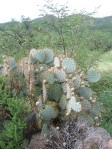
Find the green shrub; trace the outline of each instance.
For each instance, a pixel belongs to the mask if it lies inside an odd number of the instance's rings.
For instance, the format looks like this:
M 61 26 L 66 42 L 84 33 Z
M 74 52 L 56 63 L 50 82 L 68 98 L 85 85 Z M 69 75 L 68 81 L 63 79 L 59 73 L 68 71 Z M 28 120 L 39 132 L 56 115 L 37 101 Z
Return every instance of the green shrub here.
M 26 103 L 24 99 L 18 99 L 10 98 L 9 94 L 3 90 L 3 86 L 1 86 L 0 95 L 0 114 L 2 118 L 2 122 L 0 122 L 0 125 L 4 125 L 2 126 L 2 130 L 0 130 L 0 148 L 3 149 L 22 149 L 26 146 L 27 142 L 23 135 L 23 131 L 26 127 L 26 116 L 28 112 L 28 108 L 26 106 L 25 108 L 25 103 Z M 5 111 L 4 113 L 2 112 Z M 5 117 L 4 115 L 5 113 Z

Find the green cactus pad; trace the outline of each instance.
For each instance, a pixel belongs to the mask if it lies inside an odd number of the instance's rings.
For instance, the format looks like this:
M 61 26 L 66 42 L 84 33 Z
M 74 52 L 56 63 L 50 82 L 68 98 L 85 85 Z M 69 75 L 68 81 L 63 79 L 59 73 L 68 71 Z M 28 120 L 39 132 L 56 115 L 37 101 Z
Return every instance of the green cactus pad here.
M 43 61 L 47 64 L 53 61 L 54 55 L 53 51 L 50 49 L 46 49 L 44 50 L 45 52 L 45 61 Z
M 55 81 L 55 73 L 53 72 L 51 72 L 47 74 L 47 81 L 49 84 L 53 84 Z
M 66 109 L 67 99 L 66 95 L 62 95 L 62 96 L 59 101 L 59 107 L 63 110 L 65 110 Z
M 83 112 L 84 111 L 90 111 L 91 107 L 91 105 L 89 101 L 87 100 L 85 100 L 81 102 Z
M 103 106 L 99 103 L 95 103 L 92 108 L 91 111 L 92 115 L 96 116 L 100 115 L 103 108 Z
M 37 59 L 39 62 L 43 63 L 45 60 L 45 51 L 43 50 L 38 50 Z
M 8 56 L 5 60 L 5 61 L 8 65 L 10 70 L 13 70 L 17 68 L 15 58 L 9 57 Z
M 59 132 L 56 127 L 52 126 L 50 126 L 50 132 L 53 137 L 58 138 L 59 138 Z
M 52 136 L 56 138 L 59 138 L 59 133 L 55 127 L 50 125 L 49 123 L 45 123 L 43 126 L 42 131 L 42 135 L 46 136 L 50 134 Z
M 55 76 L 58 81 L 61 82 L 61 83 L 66 81 L 66 75 L 65 71 L 57 69 L 55 72 Z
M 78 92 L 80 96 L 87 100 L 90 100 L 91 96 L 92 98 L 93 92 L 91 89 L 92 88 L 84 87 L 80 87 Z
M 50 125 L 48 123 L 44 123 L 46 124 L 43 124 L 42 131 L 41 130 L 42 135 L 46 136 L 49 135 L 50 131 Z
M 68 99 L 67 106 L 67 111 L 68 111 L 72 110 L 76 112 L 80 112 L 81 110 L 81 106 L 80 102 L 77 102 L 75 97 L 72 97 L 69 101 Z
M 76 64 L 74 60 L 70 58 L 65 58 L 62 62 L 62 68 L 67 70 L 65 71 L 68 73 L 73 73 L 76 69 Z
M 93 83 L 98 82 L 101 78 L 100 72 L 94 69 L 90 69 L 87 74 L 88 80 L 88 81 Z
M 81 81 L 82 81 L 78 75 L 77 75 L 74 77 L 73 78 L 70 82 L 70 86 L 76 88 L 74 89 L 78 89 L 80 87 L 81 83 Z
M 29 53 L 31 63 L 35 64 L 33 63 L 37 62 L 38 58 L 37 60 L 38 52 L 36 49 L 31 49 L 30 51 L 30 55 Z
M 94 126 L 95 122 L 90 116 L 86 114 L 83 114 L 79 116 L 78 119 L 78 123 L 80 124 L 84 124 L 88 126 L 89 127 L 90 127 Z
M 62 88 L 60 84 L 53 83 L 55 84 L 51 85 L 50 86 L 48 90 L 48 99 L 50 100 L 54 100 L 58 102 L 62 95 Z
M 49 121 L 57 117 L 58 115 L 58 110 L 54 107 L 51 106 L 51 105 L 47 105 L 44 107 L 46 108 L 41 111 L 40 111 L 39 115 L 40 113 L 40 118 L 45 121 Z

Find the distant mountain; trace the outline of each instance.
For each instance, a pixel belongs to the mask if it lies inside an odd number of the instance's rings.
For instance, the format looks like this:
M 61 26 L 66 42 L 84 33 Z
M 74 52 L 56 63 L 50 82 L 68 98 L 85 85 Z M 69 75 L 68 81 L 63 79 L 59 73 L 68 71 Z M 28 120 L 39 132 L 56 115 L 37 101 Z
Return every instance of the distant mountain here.
M 97 30 L 95 29 L 99 30 L 112 32 L 112 16 L 107 16 L 109 17 L 97 18 L 93 18 L 94 22 L 94 26 L 93 29 Z M 46 20 L 48 18 L 56 19 L 57 18 L 51 15 L 46 15 L 46 16 L 34 19 L 35 20 L 31 20 L 33 23 L 33 21 L 39 23 L 39 24 Z M 12 24 L 12 22 L 7 22 L 5 23 L 1 23 L 0 26 L 0 30 L 3 30 L 8 26 Z
M 94 18 L 94 19 L 95 27 L 94 25 L 95 29 L 99 29 L 100 29 L 100 30 L 112 32 L 112 16 L 107 16 L 109 17 L 98 18 Z
M 112 32 L 112 16 L 107 16 L 109 17 L 95 18 L 93 16 L 94 24 L 94 29 L 98 29 L 99 30 Z M 37 23 L 41 23 L 47 19 L 48 18 L 56 19 L 57 18 L 51 15 L 46 15 L 46 16 L 39 18 L 33 20 L 37 22 Z M 85 18 L 90 18 L 87 16 L 85 16 Z

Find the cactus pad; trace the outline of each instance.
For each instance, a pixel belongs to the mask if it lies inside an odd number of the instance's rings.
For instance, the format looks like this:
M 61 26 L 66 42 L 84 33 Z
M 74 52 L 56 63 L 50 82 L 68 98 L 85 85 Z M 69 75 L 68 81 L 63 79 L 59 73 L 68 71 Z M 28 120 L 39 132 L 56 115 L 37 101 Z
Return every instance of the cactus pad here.
M 83 112 L 84 111 L 90 111 L 91 107 L 91 105 L 89 101 L 87 100 L 85 100 L 81 102 Z
M 48 90 L 48 99 L 50 100 L 54 99 L 52 100 L 59 101 L 60 97 L 61 99 L 62 92 L 62 88 L 60 84 L 53 83 L 55 84 L 51 85 L 50 86 Z
M 42 134 L 45 136 L 49 135 L 49 134 L 53 136 L 54 137 L 59 138 L 59 133 L 55 127 L 50 125 L 51 124 L 45 123 L 43 126 L 42 130 Z
M 37 62 L 38 58 L 37 60 L 38 52 L 36 49 L 31 49 L 30 52 L 29 57 L 30 55 L 30 59 L 33 64 L 36 62 Z
M 74 60 L 70 58 L 65 58 L 62 63 L 62 68 L 66 70 L 67 73 L 73 73 L 76 69 L 76 64 Z
M 76 75 L 75 78 L 74 76 L 70 83 L 70 86 L 76 88 L 74 89 L 78 89 L 80 87 L 81 83 L 82 80 L 81 80 L 80 76 Z
M 79 124 L 84 124 L 88 126 L 89 127 L 90 127 L 94 126 L 95 122 L 90 116 L 86 114 L 83 114 L 79 116 L 78 121 Z
M 66 95 L 62 95 L 62 97 L 60 99 L 59 103 L 59 107 L 63 110 L 67 109 L 66 108 L 67 100 Z
M 71 97 L 71 98 L 72 99 L 68 100 L 67 105 L 67 113 L 68 113 L 72 110 L 76 112 L 80 112 L 81 110 L 81 106 L 80 102 L 77 102 L 75 97 Z
M 55 72 L 55 76 L 58 81 L 61 82 L 65 82 L 66 80 L 66 75 L 65 71 L 57 69 Z
M 89 70 L 87 74 L 88 80 L 88 81 L 93 83 L 98 82 L 101 78 L 100 72 L 94 69 L 90 69 L 92 70 Z
M 47 75 L 47 81 L 49 84 L 53 84 L 55 81 L 55 73 L 53 72 L 49 72 L 45 75 Z
M 10 57 L 6 57 L 4 60 L 5 62 L 8 66 L 10 70 L 15 70 L 13 69 L 17 68 L 15 58 Z
M 93 92 L 90 88 L 86 87 L 80 87 L 79 90 L 79 95 L 85 99 L 88 100 L 90 100 L 91 96 L 92 98 Z
M 43 63 L 45 60 L 45 51 L 43 50 L 38 50 L 37 59 L 39 62 Z
M 91 110 L 91 113 L 95 116 L 96 116 L 100 115 L 103 108 L 103 106 L 101 104 L 97 102 L 97 103 L 94 104 Z
M 46 136 L 49 135 L 50 131 L 50 125 L 46 123 L 44 125 L 43 123 L 42 132 L 41 131 L 42 135 Z
M 43 61 L 47 64 L 53 61 L 54 55 L 53 51 L 50 49 L 46 49 L 44 50 L 45 54 L 45 61 Z
M 39 112 L 41 113 L 39 113 L 42 120 L 46 121 L 50 121 L 52 119 L 56 118 L 58 115 L 58 110 L 54 107 L 51 106 L 51 105 L 47 105 L 44 107 L 46 108 L 41 111 Z

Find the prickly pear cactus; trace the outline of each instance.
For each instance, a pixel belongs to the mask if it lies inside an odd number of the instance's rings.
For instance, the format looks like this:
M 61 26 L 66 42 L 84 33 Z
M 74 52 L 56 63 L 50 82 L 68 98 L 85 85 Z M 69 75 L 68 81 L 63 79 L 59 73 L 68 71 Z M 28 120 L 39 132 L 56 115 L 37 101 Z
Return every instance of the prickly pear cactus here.
M 89 82 L 93 82 L 91 83 L 98 82 L 100 80 L 101 76 L 99 72 L 95 69 L 90 69 L 87 74 L 87 75 Z
M 96 95 L 89 86 L 87 81 L 93 82 L 97 82 L 101 77 L 99 72 L 94 70 L 89 70 L 86 78 L 84 73 L 79 70 L 76 63 L 74 59 L 64 56 L 54 56 L 53 50 L 49 49 L 40 50 L 32 49 L 28 55 L 30 56 L 23 58 L 17 65 L 14 58 L 10 57 L 4 57 L 4 62 L 2 67 L 2 74 L 8 78 L 9 78 L 11 92 L 17 94 L 14 96 L 19 96 L 21 95 L 25 97 L 30 100 L 31 105 L 37 116 L 37 122 L 41 126 L 43 126 L 42 132 L 48 133 L 49 129 L 52 132 L 57 133 L 55 127 L 60 126 L 60 122 L 64 122 L 69 119 L 75 119 L 81 123 L 86 123 L 87 126 L 91 126 L 96 125 L 101 114 L 102 108 L 100 104 L 96 102 Z M 97 117 L 97 122 L 96 120 Z

